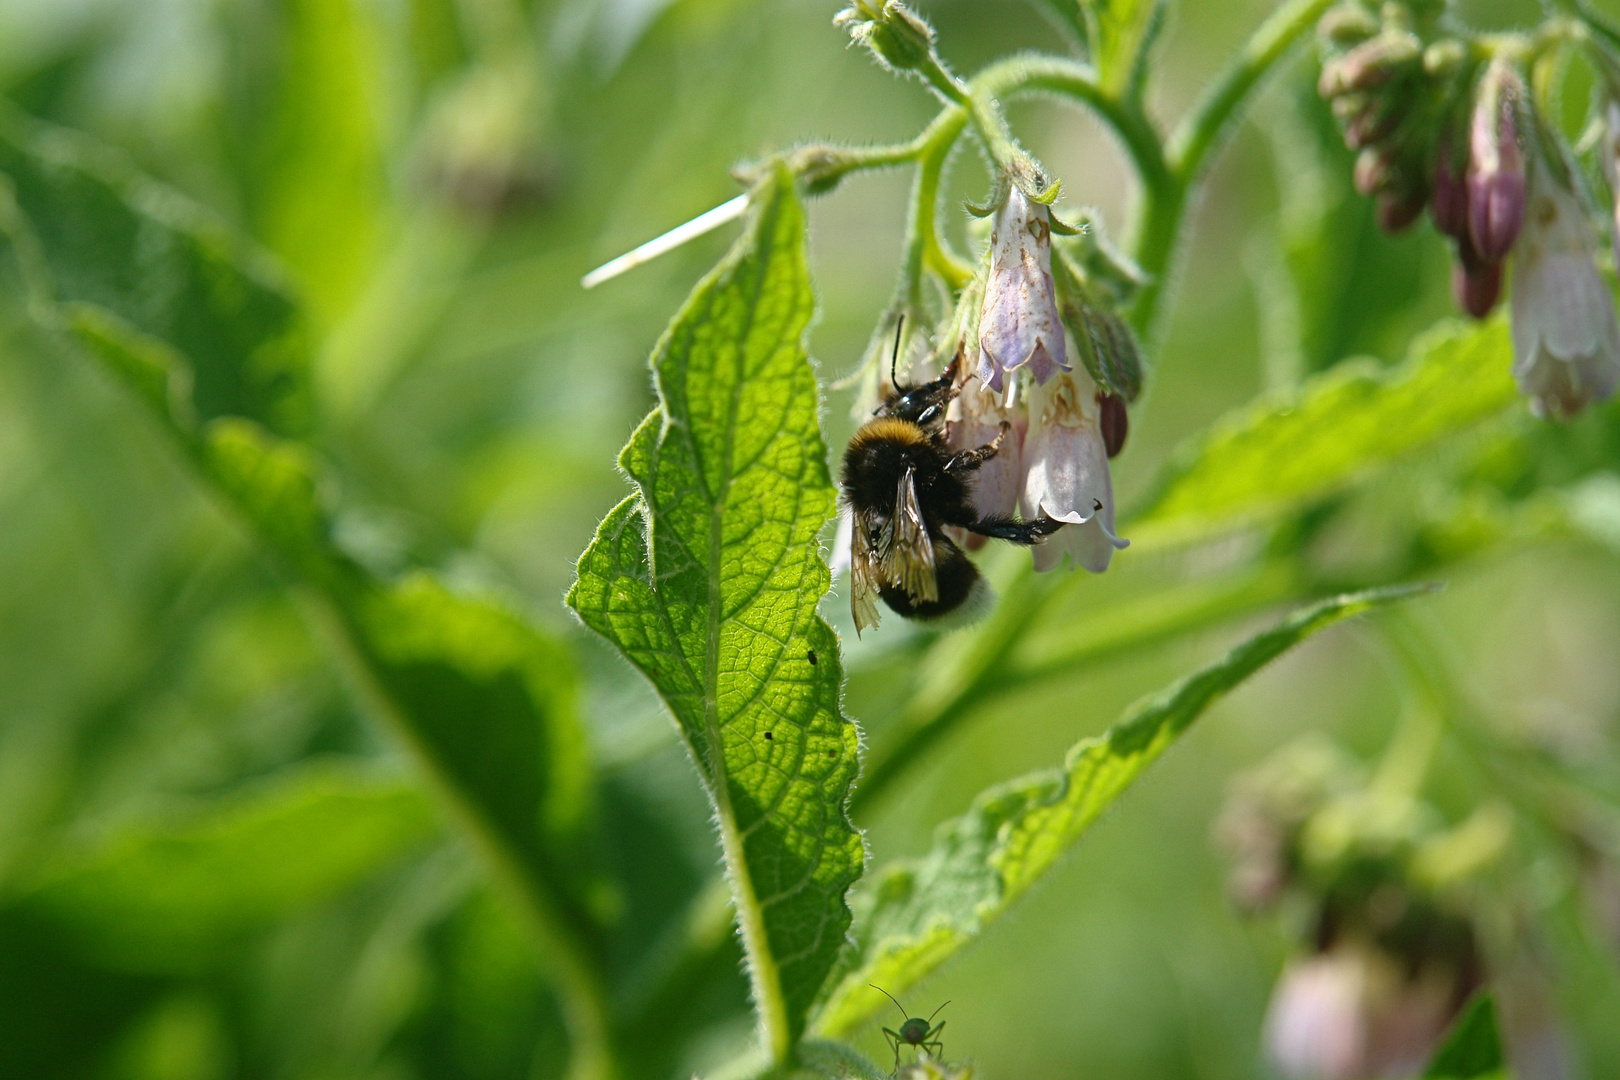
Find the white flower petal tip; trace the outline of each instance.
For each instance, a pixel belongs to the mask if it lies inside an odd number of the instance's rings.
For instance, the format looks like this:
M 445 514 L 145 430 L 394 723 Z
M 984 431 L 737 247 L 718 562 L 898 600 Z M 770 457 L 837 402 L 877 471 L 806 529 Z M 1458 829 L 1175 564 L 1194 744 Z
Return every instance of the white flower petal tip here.
M 1036 571 L 1046 572 L 1062 566 L 1066 554 L 1072 564 L 1099 574 L 1107 569 L 1115 552 L 1129 544 L 1114 533 L 1114 511 L 1110 472 L 1099 420 L 1096 386 L 1084 371 L 1064 372 L 1030 395 L 1030 427 L 1024 442 L 1024 485 L 1020 506 L 1026 520 L 1045 515 L 1066 524 L 1031 552 Z

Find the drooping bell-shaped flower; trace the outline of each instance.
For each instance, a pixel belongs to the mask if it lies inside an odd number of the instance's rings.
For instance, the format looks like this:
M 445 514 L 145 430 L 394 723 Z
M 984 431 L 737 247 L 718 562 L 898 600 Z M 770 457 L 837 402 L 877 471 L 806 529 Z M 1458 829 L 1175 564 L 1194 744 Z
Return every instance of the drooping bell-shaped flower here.
M 1107 569 L 1114 552 L 1129 544 L 1114 534 L 1115 512 L 1107 452 L 1102 429 L 1097 387 L 1085 370 L 1062 371 L 1028 393 L 1029 429 L 1023 444 L 1024 479 L 1020 508 L 1025 520 L 1035 520 L 1044 514 L 1067 524 L 1032 551 L 1036 570 L 1044 572 L 1058 567 L 1067 553 L 1075 564 L 1098 573 Z
M 1063 328 L 1056 305 L 1051 265 L 1050 214 L 1046 206 L 1029 199 L 1013 184 L 993 217 L 991 240 L 991 257 L 979 327 L 978 375 L 981 381 L 999 394 L 1004 390 L 1006 373 L 1027 364 L 1037 384 L 1045 384 L 1057 371 L 1069 369 Z
M 1594 262 L 1596 254 L 1590 223 L 1576 194 L 1539 161 L 1531 172 L 1527 221 L 1517 249 L 1511 304 L 1515 378 L 1537 414 L 1564 419 L 1579 413 L 1589 402 L 1609 398 L 1620 383 L 1620 331 L 1613 299 Z
M 1437 1045 L 1460 1004 L 1457 984 L 1447 971 L 1432 965 L 1413 966 L 1369 943 L 1347 940 L 1322 953 L 1294 961 L 1284 971 L 1273 994 L 1266 1016 L 1264 1038 L 1267 1054 L 1279 1074 L 1292 1080 L 1365 1080 L 1416 1075 Z
M 1022 446 L 1028 426 L 1028 413 L 1015 402 L 1005 402 L 974 378 L 967 378 L 952 406 L 946 426 L 946 441 L 953 450 L 973 450 L 992 442 L 1001 435 L 1003 422 L 1009 425 L 996 455 L 977 468 L 972 481 L 973 506 L 981 518 L 1010 516 L 1017 508 L 1023 484 Z

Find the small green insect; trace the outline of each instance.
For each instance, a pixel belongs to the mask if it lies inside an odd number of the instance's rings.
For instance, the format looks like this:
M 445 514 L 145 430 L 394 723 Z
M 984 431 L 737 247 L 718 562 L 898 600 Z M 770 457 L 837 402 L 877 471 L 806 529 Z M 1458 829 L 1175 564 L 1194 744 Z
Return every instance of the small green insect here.
M 901 1045 L 916 1047 L 926 1054 L 930 1052 L 937 1058 L 942 1056 L 942 1043 L 938 1038 L 946 1022 L 931 1027 L 933 1019 L 951 1001 L 943 1002 L 928 1019 L 906 1017 L 906 1010 L 891 994 L 874 984 L 869 984 L 873 989 L 877 989 L 895 1003 L 902 1013 L 904 1020 L 899 1032 L 885 1027 L 881 1029 L 895 1051 L 895 1068 L 898 1069 Z

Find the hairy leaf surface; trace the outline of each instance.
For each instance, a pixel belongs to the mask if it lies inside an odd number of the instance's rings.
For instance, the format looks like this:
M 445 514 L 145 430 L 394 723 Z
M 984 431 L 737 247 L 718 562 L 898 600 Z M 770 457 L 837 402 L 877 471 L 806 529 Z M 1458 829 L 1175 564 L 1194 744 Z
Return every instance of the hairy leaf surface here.
M 581 559 L 569 602 L 588 625 L 609 639 L 653 682 L 673 713 L 716 803 L 758 999 L 769 1029 L 780 1023 L 795 1037 L 841 946 L 850 917 L 843 893 L 860 873 L 863 851 L 844 809 L 856 768 L 856 729 L 840 713 L 841 668 L 837 639 L 815 610 L 830 581 L 815 539 L 836 505 L 817 417 L 819 395 L 802 339 L 814 307 L 806 263 L 803 215 L 786 174 L 766 180 L 754 193 L 752 222 L 727 258 L 699 285 L 656 347 L 652 362 L 661 404 L 637 429 L 619 460 L 638 490 L 610 513 Z
M 871 983 L 898 995 L 965 946 L 1053 866 L 1103 812 L 1218 698 L 1304 638 L 1339 620 L 1414 594 L 1422 588 L 1397 587 L 1340 596 L 1306 608 L 1240 645 L 1219 660 L 1138 705 L 1103 736 L 1083 740 L 1070 749 L 1063 767 L 1008 781 L 979 794 L 968 813 L 941 826 L 932 850 L 923 858 L 887 867 L 864 894 L 853 961 L 814 1022 L 817 1032 L 837 1037 L 887 1004 Z
M 1418 340 L 1405 364 L 1386 372 L 1365 360 L 1347 361 L 1289 393 L 1270 396 L 1231 415 L 1178 457 L 1131 524 L 1132 539 L 1145 543 L 1187 540 L 1248 524 L 1336 490 L 1366 470 L 1440 440 L 1503 412 L 1519 398 L 1510 374 L 1511 351 L 1505 319 L 1498 317 L 1477 328 L 1450 323 Z
M 216 958 L 244 932 L 272 924 L 297 909 L 337 894 L 422 846 L 438 833 L 438 818 L 417 787 L 398 778 L 386 779 L 334 767 L 314 767 L 273 787 L 218 807 L 192 820 L 164 829 L 144 828 L 125 833 L 51 871 L 19 901 L 26 914 L 66 927 L 84 948 L 118 966 L 147 971 L 182 971 Z

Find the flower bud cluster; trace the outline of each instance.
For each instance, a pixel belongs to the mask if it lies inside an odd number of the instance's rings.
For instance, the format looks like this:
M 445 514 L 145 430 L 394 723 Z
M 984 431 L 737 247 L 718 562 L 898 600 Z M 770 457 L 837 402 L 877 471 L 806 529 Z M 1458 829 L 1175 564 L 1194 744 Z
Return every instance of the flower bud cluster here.
M 1515 377 L 1537 415 L 1568 419 L 1592 401 L 1610 397 L 1620 383 L 1620 330 L 1611 293 L 1594 266 L 1596 246 L 1564 149 L 1549 125 L 1541 123 L 1512 49 L 1494 48 L 1488 62 L 1471 61 L 1478 50 L 1450 37 L 1426 41 L 1415 30 L 1410 5 L 1385 4 L 1376 15 L 1363 0 L 1349 0 L 1327 11 L 1317 28 L 1326 55 L 1318 87 L 1342 125 L 1346 144 L 1359 151 L 1354 178 L 1358 190 L 1377 199 L 1379 224 L 1390 232 L 1406 228 L 1427 208 L 1437 230 L 1454 243 L 1453 297 L 1460 310 L 1483 319 L 1501 299 L 1507 259 L 1514 257 L 1512 310 Z M 1620 176 L 1620 103 L 1605 103 L 1605 168 Z M 1617 207 L 1610 230 L 1620 252 L 1620 211 Z
M 1376 198 L 1379 224 L 1388 232 L 1404 230 L 1420 216 L 1433 190 L 1433 112 L 1443 104 L 1456 77 L 1458 43 L 1446 41 L 1426 46 L 1399 5 L 1388 5 L 1378 14 L 1361 2 L 1346 2 L 1327 11 L 1317 29 L 1326 54 L 1317 90 L 1329 101 L 1349 147 L 1358 152 L 1354 177 L 1359 192 Z
M 1303 1080 L 1359 1080 L 1367 1076 L 1416 1075 L 1484 975 L 1472 913 L 1452 899 L 1461 878 L 1480 870 L 1499 854 L 1501 831 L 1479 845 L 1474 838 L 1488 831 L 1468 824 L 1444 833 L 1432 827 L 1433 813 L 1415 804 L 1391 805 L 1367 786 L 1362 769 L 1331 745 L 1314 742 L 1289 747 L 1253 773 L 1236 780 L 1216 833 L 1233 858 L 1232 895 L 1247 912 L 1283 910 L 1309 913 L 1296 957 L 1287 964 L 1274 990 L 1265 1023 L 1265 1047 L 1278 1075 Z M 1441 849 L 1459 869 L 1455 879 L 1441 880 L 1424 868 L 1442 864 Z M 1456 857 L 1467 843 L 1478 849 Z
M 934 32 L 926 22 L 897 0 L 856 0 L 834 17 L 834 25 L 846 28 L 854 42 L 868 47 L 882 64 L 896 71 L 920 71 L 930 63 L 934 44 Z

